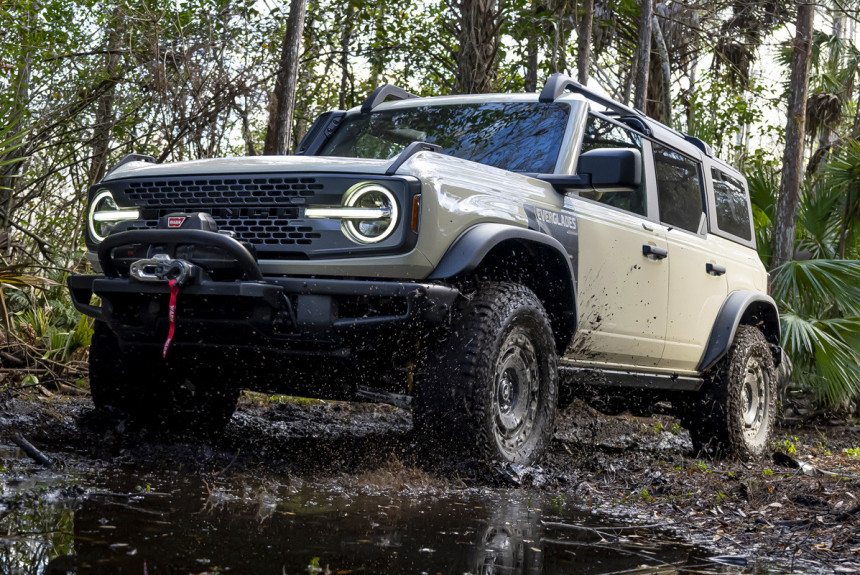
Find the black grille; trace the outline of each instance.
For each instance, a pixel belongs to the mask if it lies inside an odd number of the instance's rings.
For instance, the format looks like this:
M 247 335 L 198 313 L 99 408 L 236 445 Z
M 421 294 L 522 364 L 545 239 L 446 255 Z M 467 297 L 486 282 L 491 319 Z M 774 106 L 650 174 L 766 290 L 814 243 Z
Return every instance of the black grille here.
M 316 178 L 302 177 L 254 177 L 250 178 L 199 178 L 138 181 L 130 182 L 124 192 L 129 202 L 142 207 L 142 218 L 129 227 L 145 229 L 157 227 L 159 218 L 170 213 L 203 211 L 212 215 L 220 229 L 234 231 L 238 240 L 251 243 L 265 251 L 284 246 L 309 246 L 323 236 L 311 220 L 299 219 L 299 205 L 304 205 L 308 199 L 324 191 L 324 186 Z
M 143 181 L 131 182 L 125 192 L 129 200 L 140 206 L 153 207 L 175 206 L 183 208 L 189 206 L 202 207 L 232 205 L 273 204 L 305 204 L 305 198 L 311 197 L 325 187 L 314 178 L 257 177 L 251 178 L 195 179 L 179 179 Z

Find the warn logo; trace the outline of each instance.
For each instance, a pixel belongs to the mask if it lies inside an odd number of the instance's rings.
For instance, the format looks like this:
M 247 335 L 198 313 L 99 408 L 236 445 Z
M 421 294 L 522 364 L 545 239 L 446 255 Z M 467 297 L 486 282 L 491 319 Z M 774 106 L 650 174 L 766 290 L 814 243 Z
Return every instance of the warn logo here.
M 186 217 L 169 217 L 167 224 L 168 228 L 180 228 L 186 219 Z

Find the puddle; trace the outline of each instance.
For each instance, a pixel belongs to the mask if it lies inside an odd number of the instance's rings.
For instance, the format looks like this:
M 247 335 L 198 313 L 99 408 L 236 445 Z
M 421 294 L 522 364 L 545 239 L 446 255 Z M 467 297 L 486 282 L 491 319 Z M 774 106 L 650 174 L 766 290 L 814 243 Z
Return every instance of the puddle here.
M 448 490 L 435 494 L 431 492 L 384 494 L 347 491 L 333 483 L 317 485 L 285 478 L 236 477 L 212 480 L 176 469 L 155 471 L 125 468 L 65 474 L 37 471 L 13 449 L 0 448 L 0 573 L 17 574 L 104 573 L 212 573 L 335 574 L 364 573 L 491 574 L 677 572 L 719 573 L 764 572 L 763 567 L 722 565 L 708 560 L 704 551 L 676 540 L 658 526 L 625 525 L 587 512 L 558 497 L 521 490 Z

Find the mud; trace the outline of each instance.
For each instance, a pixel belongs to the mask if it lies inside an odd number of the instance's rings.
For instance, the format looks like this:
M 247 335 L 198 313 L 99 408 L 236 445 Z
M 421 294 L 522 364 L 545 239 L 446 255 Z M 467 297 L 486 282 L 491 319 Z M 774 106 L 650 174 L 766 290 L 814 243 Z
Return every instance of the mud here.
M 132 430 L 93 409 L 89 398 L 8 398 L 0 407 L 0 573 L 393 573 L 860 572 L 860 456 L 860 427 L 851 422 L 822 422 L 778 431 L 777 459 L 756 465 L 696 459 L 686 433 L 670 418 L 607 417 L 578 402 L 561 413 L 551 450 L 540 467 L 522 468 L 440 455 L 439 446 L 424 446 L 411 431 L 411 416 L 405 411 L 382 405 L 278 400 L 247 394 L 223 437 L 211 443 L 156 436 Z M 50 470 L 38 464 L 10 442 L 11 433 L 18 431 L 56 463 Z

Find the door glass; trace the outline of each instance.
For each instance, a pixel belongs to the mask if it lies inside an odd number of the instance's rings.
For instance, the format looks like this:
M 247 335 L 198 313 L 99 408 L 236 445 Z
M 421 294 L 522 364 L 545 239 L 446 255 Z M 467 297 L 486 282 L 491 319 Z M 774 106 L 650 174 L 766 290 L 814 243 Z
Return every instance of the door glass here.
M 704 210 L 703 205 L 702 188 L 700 164 L 684 155 L 654 142 L 652 146 L 656 173 L 660 219 L 663 224 L 697 233 Z
M 580 154 L 596 149 L 615 148 L 626 148 L 639 150 L 641 155 L 642 149 L 641 138 L 631 131 L 593 115 L 589 119 L 586 129 Z M 578 193 L 580 197 L 592 200 L 643 216 L 647 215 L 647 207 L 645 181 L 643 177 L 641 184 L 636 189 L 594 190 L 583 190 Z
M 749 213 L 749 206 L 744 186 L 740 181 L 712 167 L 712 173 L 717 221 L 717 225 L 720 230 L 747 240 L 752 240 L 752 235 Z

